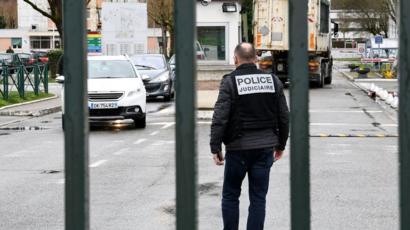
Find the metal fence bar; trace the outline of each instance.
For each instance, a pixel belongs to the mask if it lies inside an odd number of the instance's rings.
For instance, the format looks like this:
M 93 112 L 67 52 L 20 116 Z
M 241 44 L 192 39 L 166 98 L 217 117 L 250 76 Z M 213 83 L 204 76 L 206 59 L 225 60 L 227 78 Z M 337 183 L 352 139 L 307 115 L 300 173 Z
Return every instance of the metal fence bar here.
M 4 100 L 8 100 L 9 98 L 9 71 L 7 66 L 3 66 L 3 71 L 2 69 L 3 77 L 3 98 Z
M 89 159 L 88 126 L 87 89 L 87 73 L 86 46 L 85 39 L 86 37 L 85 0 L 64 0 L 63 5 L 64 49 L 64 57 L 65 95 L 65 112 L 64 116 L 65 128 L 65 230 L 89 230 L 89 174 L 88 167 Z M 44 80 L 47 82 L 47 76 Z
M 175 3 L 175 30 L 176 34 L 175 38 L 176 44 L 176 74 L 178 78 L 176 82 L 176 176 L 176 220 L 177 230 L 197 230 L 197 191 L 196 187 L 197 179 L 197 164 L 196 159 L 197 153 L 195 124 L 196 126 L 196 91 L 195 87 L 196 77 L 196 59 L 194 45 L 196 34 L 195 26 L 196 14 L 196 1 L 188 0 L 177 0 Z
M 46 64 L 45 64 L 43 68 L 44 68 L 43 71 L 43 81 L 44 91 L 47 95 L 49 92 L 48 85 L 49 81 L 48 76 L 48 66 L 50 65 Z
M 308 28 L 307 24 L 308 0 L 289 0 L 289 44 L 290 48 L 289 55 L 289 63 L 290 67 L 289 71 L 290 83 L 290 104 L 291 114 L 290 118 L 291 124 L 291 145 L 290 147 L 291 153 L 291 230 L 310 230 L 310 182 L 309 159 L 309 111 L 308 113 L 309 103 L 308 53 L 307 48 Z
M 410 9 L 410 1 L 406 0 L 401 0 L 400 3 L 400 55 L 399 59 L 400 63 L 399 67 L 400 69 L 400 88 L 399 95 L 400 93 L 399 106 L 399 131 L 400 173 L 400 225 L 402 230 L 406 230 L 410 229 L 410 145 L 409 141 L 410 135 L 410 77 L 409 79 L 410 71 L 410 17 L 408 13 Z
M 39 65 L 35 65 L 33 68 L 34 74 L 34 91 L 35 95 L 38 95 L 39 93 L 40 77 L 39 75 L 41 74 L 40 67 Z
M 18 92 L 20 97 L 23 98 L 25 97 L 25 89 L 24 68 L 23 66 L 19 66 L 17 70 L 17 78 Z

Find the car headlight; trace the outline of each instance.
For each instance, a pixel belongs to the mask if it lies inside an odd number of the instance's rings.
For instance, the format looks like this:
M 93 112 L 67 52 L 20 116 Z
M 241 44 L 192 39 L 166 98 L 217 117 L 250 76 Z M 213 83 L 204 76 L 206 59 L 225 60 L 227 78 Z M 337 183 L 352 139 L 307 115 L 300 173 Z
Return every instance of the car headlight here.
M 150 83 L 155 83 L 164 82 L 168 80 L 169 76 L 167 72 L 165 73 L 164 73 L 150 81 Z
M 134 91 L 130 91 L 127 96 L 128 97 L 136 96 L 138 94 L 139 90 L 138 91 L 136 90 Z

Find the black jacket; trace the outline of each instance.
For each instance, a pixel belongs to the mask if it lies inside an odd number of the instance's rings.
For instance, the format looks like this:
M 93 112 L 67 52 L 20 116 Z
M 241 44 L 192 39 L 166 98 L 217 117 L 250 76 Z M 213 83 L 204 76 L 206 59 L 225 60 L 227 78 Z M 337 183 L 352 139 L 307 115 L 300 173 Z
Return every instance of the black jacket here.
M 256 74 L 260 73 L 255 64 L 243 64 L 230 74 L 222 78 L 218 99 L 215 105 L 211 128 L 211 137 L 210 144 L 212 153 L 216 153 L 221 152 L 222 143 L 225 139 L 226 150 L 242 150 L 255 149 L 269 147 L 273 147 L 279 150 L 283 150 L 285 148 L 289 133 L 289 115 L 287 103 L 283 91 L 283 86 L 278 78 L 274 75 L 275 81 L 276 94 L 275 97 L 276 103 L 272 103 L 272 106 L 276 106 L 277 116 L 274 122 L 278 124 L 274 124 L 275 130 L 273 130 L 270 126 L 265 129 L 249 130 L 244 131 L 228 143 L 226 143 L 226 136 L 232 119 L 237 98 L 236 89 L 230 76 L 249 74 Z

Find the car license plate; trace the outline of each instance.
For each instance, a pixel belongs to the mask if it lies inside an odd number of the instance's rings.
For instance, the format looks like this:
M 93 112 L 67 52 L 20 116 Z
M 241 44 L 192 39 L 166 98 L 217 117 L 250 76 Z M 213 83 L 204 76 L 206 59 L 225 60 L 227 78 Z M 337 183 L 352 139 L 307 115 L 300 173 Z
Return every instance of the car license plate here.
M 115 102 L 102 102 L 98 103 L 93 102 L 89 103 L 89 108 L 92 109 L 113 109 L 118 108 L 118 104 Z

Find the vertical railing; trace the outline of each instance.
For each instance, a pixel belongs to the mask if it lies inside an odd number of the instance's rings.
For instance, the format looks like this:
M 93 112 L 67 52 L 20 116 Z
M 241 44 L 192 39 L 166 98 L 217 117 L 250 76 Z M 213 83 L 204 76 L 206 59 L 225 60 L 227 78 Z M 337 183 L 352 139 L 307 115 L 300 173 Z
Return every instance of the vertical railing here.
M 25 96 L 25 87 L 24 70 L 24 66 L 20 65 L 17 69 L 17 85 L 18 91 L 20 98 L 24 98 Z
M 409 76 L 410 72 L 410 16 L 408 12 L 410 9 L 410 1 L 406 0 L 401 0 L 399 9 L 400 15 L 400 43 L 399 60 L 400 62 L 399 67 L 400 71 L 399 78 L 400 95 L 399 104 L 399 149 L 400 155 L 399 159 L 400 171 L 400 218 L 401 230 L 406 230 L 410 229 L 410 141 L 409 143 L 410 135 L 410 80 Z
M 65 112 L 64 116 L 65 128 L 65 230 L 89 230 L 89 196 L 88 145 L 88 113 L 86 93 L 87 91 L 87 73 L 86 46 L 85 39 L 86 37 L 85 0 L 64 0 L 63 5 L 64 50 L 64 55 L 65 97 Z
M 48 75 L 48 71 L 49 67 L 48 69 L 49 64 L 45 64 L 43 68 L 44 68 L 43 71 L 43 79 L 42 77 L 43 81 L 44 91 L 47 95 L 49 92 L 48 84 L 49 82 Z
M 197 166 L 196 158 L 197 154 L 196 143 L 196 133 L 195 129 L 196 123 L 196 92 L 195 88 L 196 76 L 196 59 L 194 45 L 196 34 L 195 26 L 196 24 L 196 1 L 190 0 L 175 0 L 175 29 L 176 35 L 175 39 L 176 45 L 176 76 L 178 76 L 176 83 L 176 181 L 176 220 L 177 230 L 197 230 L 197 200 L 196 196 L 197 192 L 196 185 Z
M 289 56 L 290 98 L 290 106 L 291 114 L 290 118 L 291 124 L 291 148 L 290 146 L 291 156 L 291 227 L 292 230 L 310 230 L 310 181 L 309 158 L 309 89 L 308 64 L 308 51 L 307 47 L 308 29 L 307 23 L 308 0 L 289 0 L 289 45 L 290 47 Z
M 7 66 L 3 65 L 2 69 L 3 85 L 3 98 L 4 100 L 8 100 L 9 98 L 9 71 Z
M 39 95 L 39 89 L 40 81 L 40 77 L 39 75 L 41 74 L 40 67 L 39 65 L 34 65 L 33 69 L 34 75 L 34 91 L 35 95 Z

